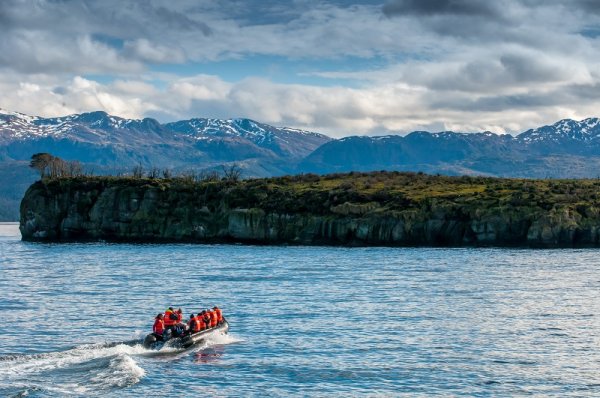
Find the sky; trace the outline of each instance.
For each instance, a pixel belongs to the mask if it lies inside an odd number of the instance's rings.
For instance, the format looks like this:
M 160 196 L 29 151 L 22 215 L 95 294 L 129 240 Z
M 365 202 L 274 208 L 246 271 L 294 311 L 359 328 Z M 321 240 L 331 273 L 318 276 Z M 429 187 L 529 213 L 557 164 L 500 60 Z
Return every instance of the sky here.
M 265 123 L 317 131 L 336 137 L 355 135 L 405 134 L 414 130 L 516 133 L 565 118 L 581 119 L 600 115 L 600 0 L 390 0 L 386 1 L 266 0 L 114 0 L 92 1 L 48 0 L 0 0 L 0 108 L 45 117 L 100 110 L 126 118 L 152 117 L 164 122 L 200 117 L 223 118 L 247 117 Z

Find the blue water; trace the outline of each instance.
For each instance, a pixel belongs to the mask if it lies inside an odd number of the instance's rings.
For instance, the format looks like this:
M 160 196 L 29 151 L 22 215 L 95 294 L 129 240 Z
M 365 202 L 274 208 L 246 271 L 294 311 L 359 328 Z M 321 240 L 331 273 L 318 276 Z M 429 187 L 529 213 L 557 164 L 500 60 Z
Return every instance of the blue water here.
M 195 396 L 356 396 L 600 396 L 600 262 L 597 250 L 419 249 L 386 248 L 268 247 L 201 245 L 32 244 L 21 242 L 16 226 L 0 225 L 0 310 L 0 396 L 83 396 L 106 395 L 137 396 Z M 151 328 L 154 315 L 169 305 L 181 306 L 186 314 L 217 303 L 231 322 L 231 332 L 187 351 L 168 349 L 157 352 L 120 343 L 143 337 Z

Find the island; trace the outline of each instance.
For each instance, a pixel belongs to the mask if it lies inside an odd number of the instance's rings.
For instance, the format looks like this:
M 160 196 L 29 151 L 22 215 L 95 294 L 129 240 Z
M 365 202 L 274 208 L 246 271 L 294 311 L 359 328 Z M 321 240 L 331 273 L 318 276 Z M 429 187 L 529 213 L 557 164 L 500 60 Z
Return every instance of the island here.
M 557 180 L 428 175 L 422 173 L 381 171 L 377 172 L 356 172 L 322 175 L 309 174 L 242 180 L 239 176 L 198 178 L 188 176 L 161 178 L 139 177 L 88 176 L 44 178 L 32 184 L 23 197 L 20 208 L 20 229 L 24 241 L 61 242 L 86 241 L 231 243 L 304 245 L 477 247 L 482 246 L 565 247 L 600 247 L 600 179 Z

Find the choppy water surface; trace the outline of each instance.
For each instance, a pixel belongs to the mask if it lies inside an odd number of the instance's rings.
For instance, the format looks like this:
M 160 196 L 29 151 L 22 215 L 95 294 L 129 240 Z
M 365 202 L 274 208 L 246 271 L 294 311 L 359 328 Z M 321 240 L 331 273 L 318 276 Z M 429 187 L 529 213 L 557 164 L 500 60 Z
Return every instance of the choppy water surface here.
M 600 396 L 600 258 L 597 250 L 432 249 L 214 246 L 188 245 L 36 244 L 20 242 L 16 226 L 0 225 L 0 307 L 3 321 L 0 325 L 0 396 L 122 395 L 129 396 L 204 395 L 212 396 L 293 395 L 520 396 Z M 157 352 L 119 342 L 140 338 L 151 329 L 153 315 L 169 305 L 182 306 L 185 313 L 216 304 L 221 305 L 231 324 L 231 333 L 188 351 L 167 349 Z

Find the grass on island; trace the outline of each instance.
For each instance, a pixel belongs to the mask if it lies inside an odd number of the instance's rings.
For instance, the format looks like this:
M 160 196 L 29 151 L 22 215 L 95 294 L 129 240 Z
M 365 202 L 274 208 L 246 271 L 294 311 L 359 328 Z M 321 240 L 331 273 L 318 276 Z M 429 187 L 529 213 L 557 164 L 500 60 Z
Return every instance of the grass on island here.
M 83 184 L 100 185 L 104 188 L 118 186 L 155 188 L 162 192 L 169 191 L 186 192 L 201 201 L 210 209 L 225 206 L 231 208 L 260 208 L 267 212 L 302 214 L 361 213 L 360 205 L 371 211 L 396 211 L 429 208 L 433 205 L 445 207 L 459 207 L 469 211 L 484 208 L 527 208 L 549 210 L 556 208 L 569 208 L 588 216 L 597 214 L 600 207 L 600 179 L 526 179 L 428 175 L 423 173 L 378 171 L 341 173 L 321 176 L 313 174 L 253 179 L 225 178 L 194 178 L 189 176 L 164 178 L 95 176 L 77 177 L 62 177 L 43 180 L 48 188 L 64 188 L 71 184 Z

